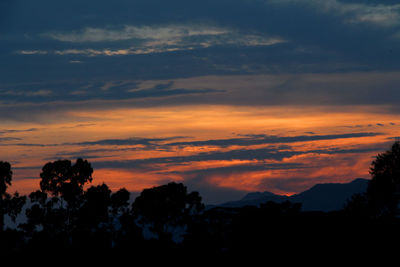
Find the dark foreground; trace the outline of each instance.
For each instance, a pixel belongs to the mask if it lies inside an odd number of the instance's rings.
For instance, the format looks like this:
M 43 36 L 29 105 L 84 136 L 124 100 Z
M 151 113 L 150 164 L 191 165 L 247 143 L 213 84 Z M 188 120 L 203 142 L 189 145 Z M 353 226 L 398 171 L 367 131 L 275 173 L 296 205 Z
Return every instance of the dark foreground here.
M 178 243 L 172 242 L 172 235 L 165 231 L 160 238 L 144 239 L 141 228 L 128 222 L 119 229 L 113 232 L 108 229 L 84 231 L 83 229 L 76 229 L 67 235 L 61 231 L 56 234 L 48 232 L 36 232 L 27 237 L 27 232 L 16 230 L 8 230 L 1 233 L 1 254 L 17 260 L 29 258 L 34 259 L 55 259 L 68 261 L 80 257 L 89 258 L 94 261 L 127 259 L 131 261 L 144 260 L 151 262 L 162 260 L 169 261 L 189 260 L 195 262 L 214 259 L 226 261 L 240 259 L 263 259 L 267 262 L 271 260 L 283 262 L 312 261 L 322 257 L 329 262 L 347 258 L 369 261 L 367 259 L 379 259 L 383 262 L 399 255 L 400 225 L 399 219 L 371 219 L 341 211 L 327 213 L 319 212 L 301 212 L 298 206 L 288 203 L 278 204 L 270 202 L 258 208 L 250 207 L 234 209 L 224 209 L 216 208 L 204 212 L 188 223 L 182 240 Z

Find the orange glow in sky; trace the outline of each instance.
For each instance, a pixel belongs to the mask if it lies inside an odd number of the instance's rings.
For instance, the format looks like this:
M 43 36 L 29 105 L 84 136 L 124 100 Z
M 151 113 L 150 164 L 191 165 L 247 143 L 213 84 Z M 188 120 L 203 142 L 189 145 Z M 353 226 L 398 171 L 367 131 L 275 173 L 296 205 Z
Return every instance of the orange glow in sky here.
M 87 158 L 94 166 L 94 184 L 106 182 L 113 190 L 124 187 L 132 191 L 137 191 L 171 181 L 194 182 L 209 186 L 242 191 L 269 191 L 280 194 L 290 194 L 297 193 L 310 187 L 315 183 L 332 182 L 348 182 L 359 177 L 369 178 L 369 165 L 375 155 L 390 145 L 391 137 L 399 135 L 400 123 L 395 115 L 373 112 L 368 112 L 368 106 L 352 112 L 309 109 L 302 107 L 244 107 L 199 105 L 194 107 L 179 106 L 164 108 L 123 109 L 79 112 L 68 112 L 75 122 L 65 121 L 48 124 L 3 125 L 4 128 L 12 128 L 18 130 L 13 133 L 13 139 L 7 140 L 0 148 L 4 160 L 11 162 L 14 169 L 14 181 L 12 189 L 25 193 L 38 189 L 40 169 L 47 162 L 66 158 L 74 160 L 78 157 Z M 292 137 L 292 139 L 278 139 L 272 142 L 262 138 L 269 137 Z M 353 133 L 378 133 L 364 136 L 341 136 Z M 128 140 L 151 139 L 149 143 L 143 142 L 133 143 Z M 22 129 L 34 129 L 25 133 Z M 283 186 L 283 181 L 288 181 L 287 186 Z M 310 137 L 303 141 L 300 137 Z M 221 145 L 218 141 L 227 141 Z

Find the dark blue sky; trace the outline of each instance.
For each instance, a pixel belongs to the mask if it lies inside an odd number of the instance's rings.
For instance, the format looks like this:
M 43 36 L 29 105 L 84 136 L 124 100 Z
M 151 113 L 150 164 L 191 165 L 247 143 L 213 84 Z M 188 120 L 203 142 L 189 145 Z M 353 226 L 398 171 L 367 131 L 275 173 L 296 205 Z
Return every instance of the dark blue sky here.
M 0 26 L 2 82 L 72 79 L 97 79 L 105 76 L 121 79 L 134 78 L 141 79 L 186 77 L 209 74 L 246 73 L 341 72 L 373 70 L 398 70 L 400 54 L 398 50 L 400 39 L 400 6 L 392 1 L 339 1 L 335 0 L 319 1 L 308 0 L 258 1 L 231 0 L 205 1 L 125 1 L 121 0 L 113 1 L 33 1 L 2 1 Z M 128 50 L 128 55 L 105 56 L 104 50 L 115 51 Z M 78 67 L 78 62 L 86 63 Z

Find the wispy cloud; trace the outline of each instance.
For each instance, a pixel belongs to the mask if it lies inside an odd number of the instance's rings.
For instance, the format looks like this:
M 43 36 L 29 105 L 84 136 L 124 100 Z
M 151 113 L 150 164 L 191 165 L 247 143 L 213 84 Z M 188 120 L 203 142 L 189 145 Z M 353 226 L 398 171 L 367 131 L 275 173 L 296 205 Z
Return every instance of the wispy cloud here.
M 126 25 L 121 28 L 104 28 L 106 29 L 88 27 L 81 30 L 70 33 L 51 32 L 42 34 L 44 36 L 56 40 L 66 42 L 109 42 L 125 40 L 139 39 L 147 41 L 152 40 L 162 40 L 166 43 L 170 42 L 173 43 L 186 37 L 203 36 L 209 36 L 224 35 L 230 33 L 230 30 L 224 28 L 199 25 L 182 25 L 140 26 Z
M 286 143 L 303 142 L 340 139 L 349 138 L 371 137 L 381 135 L 381 133 L 348 133 L 346 134 L 318 135 L 311 135 L 289 136 L 258 135 L 250 135 L 243 137 L 239 138 L 225 139 L 220 139 L 201 141 L 183 142 L 169 143 L 168 146 L 215 146 L 219 147 L 238 146 L 243 146 L 258 145 L 269 144 Z
M 172 136 L 174 137 L 158 138 L 142 138 L 134 137 L 123 139 L 107 139 L 92 141 L 81 142 L 75 143 L 66 143 L 63 145 L 75 145 L 88 146 L 93 145 L 110 146 L 124 146 L 131 145 L 129 146 L 136 145 L 149 146 L 153 146 L 161 142 L 164 142 L 179 139 L 186 138 L 188 137 L 182 136 Z
M 45 55 L 49 53 L 48 51 L 42 50 L 21 50 L 17 51 L 18 54 L 27 55 Z
M 342 139 L 354 138 L 373 137 L 383 135 L 383 133 L 373 132 L 367 132 L 363 133 L 348 133 L 342 134 L 320 135 L 315 134 L 311 135 L 285 136 L 263 135 L 265 134 L 253 135 L 245 135 L 237 138 L 225 139 L 219 139 L 199 141 L 169 142 L 175 140 L 189 138 L 188 136 L 174 136 L 162 138 L 144 138 L 136 137 L 117 139 L 107 139 L 70 143 L 64 143 L 58 145 L 89 146 L 142 146 L 146 148 L 169 150 L 173 147 L 193 147 L 212 146 L 222 148 L 226 148 L 232 146 L 240 146 L 244 147 L 258 145 L 264 145 L 288 143 L 305 142 Z M 285 149 L 289 147 L 284 146 L 279 149 Z M 262 148 L 261 152 L 266 152 L 266 150 Z M 237 150 L 239 154 L 243 150 Z M 200 155 L 204 155 L 208 153 L 198 154 Z M 271 149 L 275 151 L 275 147 Z
M 0 134 L 18 133 L 32 132 L 37 131 L 39 130 L 36 128 L 30 128 L 28 129 L 0 129 Z
M 16 96 L 21 97 L 21 96 L 26 97 L 33 97 L 48 96 L 52 94 L 52 91 L 50 90 L 43 90 L 43 89 L 41 90 L 34 91 L 28 90 L 30 91 L 17 90 L 13 90 L 1 91 L 0 89 L 0 95 Z
M 334 0 L 274 0 L 267 2 L 278 5 L 299 4 L 303 6 L 307 6 L 314 9 L 318 12 L 342 16 L 345 23 L 366 23 L 378 26 L 387 27 L 396 26 L 400 24 L 400 4 L 377 4 L 377 5 L 361 3 L 347 3 Z
M 241 162 L 245 163 L 252 162 L 251 164 L 256 170 L 269 169 L 280 169 L 306 167 L 301 164 L 283 163 L 283 159 L 289 159 L 298 156 L 310 155 L 313 157 L 320 155 L 330 155 L 353 154 L 374 152 L 382 149 L 382 147 L 365 147 L 344 149 L 338 148 L 333 148 L 298 151 L 291 149 L 283 149 L 272 147 L 267 148 L 249 149 L 236 149 L 228 151 L 223 151 L 203 152 L 192 155 L 184 156 L 159 157 L 151 158 L 127 160 L 120 160 L 98 161 L 94 162 L 94 166 L 100 169 L 105 168 L 128 169 L 146 169 L 150 171 L 166 170 L 165 166 L 161 169 L 160 165 L 167 165 L 176 166 L 182 164 L 187 164 L 195 162 L 217 161 L 221 162 L 228 161 L 232 162 L 228 169 L 226 166 L 219 167 L 201 167 L 201 171 L 210 170 L 230 170 L 233 168 L 242 169 L 243 167 Z M 195 172 L 196 168 L 192 166 L 191 172 Z M 310 168 L 317 166 L 310 165 L 306 166 Z
M 121 28 L 96 28 L 88 27 L 81 30 L 70 32 L 52 32 L 44 33 L 40 36 L 65 43 L 90 45 L 92 43 L 100 43 L 104 44 L 123 41 L 129 41 L 130 45 L 126 47 L 118 49 L 114 49 L 106 48 L 102 49 L 86 48 L 75 48 L 60 50 L 20 50 L 16 52 L 25 55 L 43 55 L 47 54 L 66 55 L 103 56 L 134 55 L 190 50 L 221 45 L 242 46 L 268 46 L 286 42 L 284 39 L 276 36 L 266 36 L 263 34 L 248 34 L 233 29 L 215 26 L 199 25 L 180 25 L 138 26 L 126 25 Z
M 0 143 L 10 141 L 17 141 L 21 140 L 21 138 L 11 137 L 0 137 Z

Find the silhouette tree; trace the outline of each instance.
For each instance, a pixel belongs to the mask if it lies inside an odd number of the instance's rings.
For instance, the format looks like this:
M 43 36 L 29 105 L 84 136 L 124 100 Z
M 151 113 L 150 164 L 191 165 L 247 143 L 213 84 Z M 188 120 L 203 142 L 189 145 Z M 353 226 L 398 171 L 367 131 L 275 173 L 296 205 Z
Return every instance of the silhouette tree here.
M 376 159 L 371 163 L 370 173 L 372 177 L 367 189 L 367 196 L 369 208 L 375 216 L 379 217 L 383 216 L 387 216 L 391 217 L 395 216 L 398 210 L 398 206 L 400 194 L 400 142 L 396 141 L 392 146 L 391 149 L 383 153 L 377 155 Z
M 45 164 L 40 175 L 41 178 L 40 187 L 42 191 L 52 194 L 54 196 L 60 196 L 67 201 L 68 205 L 74 207 L 77 203 L 77 198 L 83 195 L 83 187 L 87 182 L 91 182 L 93 170 L 90 163 L 86 160 L 79 158 L 73 166 L 70 160 L 59 160 Z
M 32 192 L 29 196 L 30 200 L 32 204 L 31 207 L 26 210 L 25 213 L 27 217 L 27 222 L 19 227 L 25 230 L 29 233 L 33 233 L 35 229 L 38 225 L 44 226 L 45 224 L 45 220 L 48 215 L 45 209 L 45 207 L 47 199 L 47 194 L 39 190 Z
M 344 208 L 344 212 L 345 211 L 347 215 L 353 216 L 361 218 L 366 218 L 371 215 L 370 214 L 368 203 L 368 199 L 367 198 L 366 193 L 357 193 L 359 194 L 354 194 L 347 202 Z
M 37 190 L 29 195 L 31 203 L 31 207 L 27 208 L 25 212 L 27 218 L 27 222 L 19 226 L 21 229 L 25 230 L 26 236 L 33 244 L 33 248 L 40 247 L 48 249 L 50 244 L 56 245 L 66 241 L 67 239 L 66 225 L 67 211 L 62 207 L 60 199 L 57 197 L 48 198 L 47 194 L 39 190 Z
M 40 175 L 41 178 L 40 185 L 42 192 L 52 194 L 54 201 L 49 202 L 46 206 L 47 211 L 51 214 L 50 218 L 58 222 L 57 227 L 67 236 L 71 234 L 77 226 L 77 222 L 79 209 L 83 202 L 82 200 L 84 192 L 83 187 L 85 184 L 92 181 L 92 177 L 93 169 L 88 161 L 78 158 L 73 165 L 70 160 L 59 160 L 45 164 Z M 51 206 L 57 202 L 58 208 L 52 210 Z M 59 205 L 57 197 L 61 197 L 61 202 Z M 64 205 L 64 199 L 67 205 Z M 54 226 L 48 225 L 50 228 Z
M 130 197 L 130 193 L 125 188 L 121 188 L 116 192 L 111 195 L 111 200 L 110 198 L 111 203 L 112 213 L 116 216 L 121 215 L 127 212 L 128 212 L 129 201 Z
M 101 223 L 106 224 L 109 220 L 109 208 L 111 200 L 111 191 L 106 184 L 103 183 L 102 185 L 92 186 L 84 193 L 83 204 L 79 212 L 79 223 L 81 227 L 84 227 L 84 229 L 94 231 Z
M 170 240 L 171 236 L 171 227 L 184 226 L 188 224 L 193 216 L 199 214 L 204 209 L 204 205 L 202 204 L 200 195 L 196 192 L 192 192 L 188 194 L 186 186 L 181 183 L 172 183 L 148 189 L 144 189 L 134 202 L 132 206 L 132 211 L 134 215 L 143 226 L 149 225 L 151 230 L 158 235 L 159 240 Z
M 11 165 L 7 162 L 2 162 L 1 160 L 0 165 L 0 232 L 3 231 L 4 227 L 5 204 L 6 191 L 8 186 L 11 185 L 12 173 L 11 169 Z
M 0 161 L 0 232 L 4 231 L 4 217 L 7 213 L 11 218 L 11 219 L 15 221 L 16 217 L 20 212 L 22 208 L 26 201 L 26 196 L 20 196 L 17 192 L 12 196 L 6 192 L 8 187 L 11 186 L 13 172 L 12 172 L 10 163 L 6 162 Z
M 11 185 L 12 176 L 13 172 L 12 172 L 10 163 L 0 161 L 0 193 L 2 197 L 6 194 L 7 187 Z

